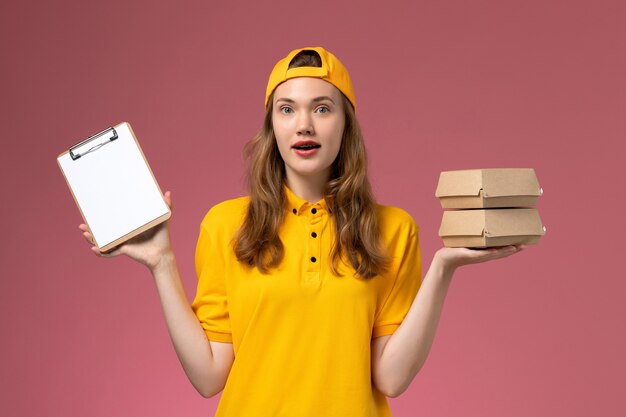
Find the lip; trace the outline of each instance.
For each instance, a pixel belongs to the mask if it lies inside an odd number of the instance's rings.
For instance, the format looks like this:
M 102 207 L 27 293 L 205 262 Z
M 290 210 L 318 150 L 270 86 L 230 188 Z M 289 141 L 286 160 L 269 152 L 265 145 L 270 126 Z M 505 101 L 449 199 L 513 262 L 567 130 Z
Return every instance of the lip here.
M 291 149 L 298 155 L 302 157 L 307 157 L 311 156 L 315 154 L 319 151 L 320 148 L 314 148 L 306 150 L 302 150 L 294 148 Z
M 299 146 L 310 145 L 317 145 L 319 146 L 320 144 L 314 141 L 310 140 L 301 140 L 292 145 L 292 148 Z
M 316 154 L 322 146 L 320 144 L 314 141 L 310 140 L 301 140 L 292 145 L 292 150 L 298 155 L 302 157 L 309 157 Z M 318 146 L 317 148 L 303 149 L 298 149 L 295 147 L 304 146 L 306 145 L 313 145 Z

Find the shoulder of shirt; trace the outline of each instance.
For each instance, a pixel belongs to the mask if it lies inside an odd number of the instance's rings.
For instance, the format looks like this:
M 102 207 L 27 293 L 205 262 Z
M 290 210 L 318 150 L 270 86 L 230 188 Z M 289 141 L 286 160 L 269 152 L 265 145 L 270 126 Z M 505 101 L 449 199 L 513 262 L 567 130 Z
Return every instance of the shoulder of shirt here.
M 377 210 L 379 217 L 379 224 L 382 230 L 388 232 L 392 232 L 406 229 L 410 232 L 418 232 L 419 228 L 410 214 L 403 209 L 396 207 L 377 204 Z
M 202 221 L 201 226 L 211 229 L 219 228 L 220 229 L 235 229 L 240 226 L 244 218 L 250 199 L 250 198 L 246 196 L 224 201 L 217 204 L 210 208 Z

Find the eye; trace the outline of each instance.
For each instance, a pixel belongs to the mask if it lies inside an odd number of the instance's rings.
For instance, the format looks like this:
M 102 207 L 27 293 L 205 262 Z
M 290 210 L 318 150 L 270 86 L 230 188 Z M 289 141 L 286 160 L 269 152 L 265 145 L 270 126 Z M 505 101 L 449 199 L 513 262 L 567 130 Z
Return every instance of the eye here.
M 324 105 L 317 107 L 315 111 L 318 113 L 326 113 L 330 112 L 330 109 L 326 106 Z
M 287 106 L 284 106 L 280 108 L 279 111 L 284 114 L 288 114 L 293 112 L 293 109 L 291 107 Z

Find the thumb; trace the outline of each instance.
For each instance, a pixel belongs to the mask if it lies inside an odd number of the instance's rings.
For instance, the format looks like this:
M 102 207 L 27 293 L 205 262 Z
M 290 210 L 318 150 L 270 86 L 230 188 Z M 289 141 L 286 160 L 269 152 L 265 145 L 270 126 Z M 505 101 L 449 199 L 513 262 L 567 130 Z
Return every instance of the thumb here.
M 121 250 L 124 245 L 122 244 L 114 249 L 107 252 L 100 252 L 100 250 L 96 247 L 95 246 L 91 248 L 96 254 L 97 255 L 101 257 L 108 258 L 115 257 L 123 253 L 122 252 Z

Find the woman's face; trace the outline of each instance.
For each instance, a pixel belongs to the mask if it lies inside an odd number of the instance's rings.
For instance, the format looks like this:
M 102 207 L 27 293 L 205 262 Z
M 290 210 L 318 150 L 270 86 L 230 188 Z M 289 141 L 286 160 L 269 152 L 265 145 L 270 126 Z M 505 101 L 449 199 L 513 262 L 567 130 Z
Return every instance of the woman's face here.
M 288 182 L 296 180 L 314 180 L 326 182 L 330 178 L 331 167 L 339 152 L 345 125 L 345 116 L 341 94 L 335 86 L 321 79 L 308 77 L 299 77 L 288 80 L 277 87 L 274 91 L 272 121 L 279 151 L 285 163 L 286 173 Z

